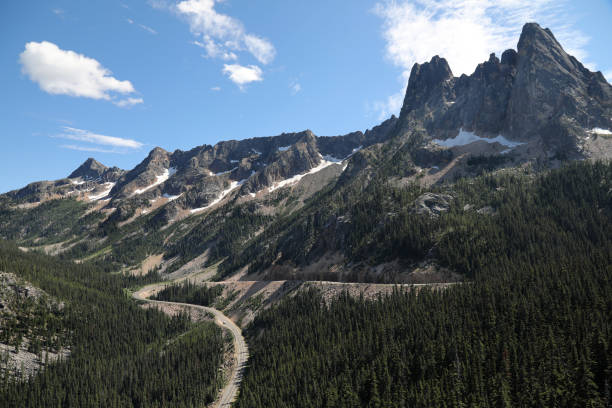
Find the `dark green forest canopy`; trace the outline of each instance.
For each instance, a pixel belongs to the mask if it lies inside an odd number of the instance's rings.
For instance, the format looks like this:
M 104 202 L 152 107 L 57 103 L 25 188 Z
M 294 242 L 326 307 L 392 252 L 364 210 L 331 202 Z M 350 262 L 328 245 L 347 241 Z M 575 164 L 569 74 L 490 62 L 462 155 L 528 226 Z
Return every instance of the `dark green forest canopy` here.
M 194 304 L 204 306 L 211 306 L 216 299 L 220 296 L 223 290 L 222 285 L 209 287 L 205 286 L 200 286 L 187 280 L 180 283 L 167 285 L 155 295 L 150 298 L 154 300 L 165 301 L 169 301 Z
M 237 407 L 465 407 L 606 407 L 611 405 L 612 365 L 612 165 L 577 163 L 527 182 L 503 183 L 491 176 L 475 182 L 466 179 L 457 186 L 476 195 L 495 190 L 495 216 L 450 214 L 446 221 L 451 231 L 438 246 L 439 258 L 450 267 L 469 275 L 472 282 L 441 291 L 399 292 L 372 301 L 343 296 L 327 305 L 315 291 L 298 295 L 259 315 L 249 328 L 247 337 L 252 355 Z
M 108 274 L 91 265 L 81 265 L 34 253 L 23 253 L 12 244 L 0 241 L 0 270 L 9 271 L 43 289 L 48 293 L 66 302 L 66 328 L 71 333 L 69 358 L 62 362 L 50 364 L 42 373 L 25 382 L 17 382 L 5 376 L 0 385 L 0 407 L 36 407 L 51 406 L 84 407 L 190 406 L 212 402 L 222 381 L 219 370 L 223 354 L 224 342 L 221 330 L 211 323 L 193 325 L 185 315 L 169 318 L 155 309 L 142 309 L 124 293 L 124 288 L 138 283 L 137 279 Z
M 316 247 L 330 217 L 350 213 L 351 224 L 342 232 L 345 245 L 339 248 L 351 259 L 374 263 L 400 256 L 415 261 L 431 255 L 443 266 L 464 275 L 468 282 L 443 291 L 398 292 L 376 300 L 353 299 L 345 295 L 326 305 L 316 292 L 300 294 L 263 313 L 250 325 L 247 335 L 251 358 L 237 405 L 241 407 L 445 406 L 504 407 L 518 406 L 601 407 L 610 406 L 612 305 L 612 165 L 606 163 L 575 163 L 539 176 L 513 171 L 489 174 L 430 189 L 436 193 L 451 193 L 454 199 L 448 211 L 433 219 L 413 212 L 410 204 L 425 190 L 417 186 L 393 187 L 384 173 L 360 190 L 356 183 L 344 188 L 330 187 L 305 204 L 305 223 L 296 216 L 279 217 L 267 233 L 243 246 L 240 236 L 271 220 L 251 218 L 243 227 L 237 221 L 241 213 L 230 214 L 232 228 L 226 232 L 223 250 L 237 253 L 225 266 L 249 256 L 264 266 L 271 253 L 259 251 L 268 234 L 279 233 L 274 250 L 282 249 L 286 260 L 299 264 L 321 249 Z M 67 303 L 66 316 L 71 335 L 71 356 L 67 361 L 52 365 L 28 383 L 2 382 L 0 406 L 190 406 L 199 401 L 211 401 L 220 382 L 219 373 L 223 344 L 220 330 L 210 325 L 194 327 L 184 316 L 171 319 L 154 310 L 141 310 L 123 291 L 149 280 L 106 273 L 93 263 L 75 264 L 35 253 L 25 254 L 9 243 L 0 242 L 0 270 L 12 272 Z M 179 248 L 191 257 L 199 251 L 198 235 L 207 233 L 203 225 Z M 155 234 L 141 239 L 135 234 L 134 248 L 145 254 L 149 245 L 155 246 Z M 466 204 L 492 207 L 489 214 L 462 210 Z M 187 285 L 171 295 L 195 297 L 197 291 Z M 211 302 L 215 293 L 201 292 L 203 302 Z M 308 245 L 300 247 L 287 239 L 304 240 Z M 129 245 L 121 249 L 121 257 L 129 257 Z M 129 228 L 139 228 L 149 221 L 143 219 Z M 223 218 L 220 209 L 212 219 Z

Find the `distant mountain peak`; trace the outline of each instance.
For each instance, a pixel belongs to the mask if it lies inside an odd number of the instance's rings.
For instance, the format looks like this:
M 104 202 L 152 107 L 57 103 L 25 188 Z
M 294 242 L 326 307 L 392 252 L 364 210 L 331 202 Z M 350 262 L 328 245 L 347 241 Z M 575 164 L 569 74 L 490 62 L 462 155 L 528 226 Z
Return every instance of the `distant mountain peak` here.
M 108 168 L 104 165 L 93 158 L 89 158 L 84 162 L 75 170 L 69 175 L 69 178 L 74 178 L 95 179 L 101 177 L 102 175 Z

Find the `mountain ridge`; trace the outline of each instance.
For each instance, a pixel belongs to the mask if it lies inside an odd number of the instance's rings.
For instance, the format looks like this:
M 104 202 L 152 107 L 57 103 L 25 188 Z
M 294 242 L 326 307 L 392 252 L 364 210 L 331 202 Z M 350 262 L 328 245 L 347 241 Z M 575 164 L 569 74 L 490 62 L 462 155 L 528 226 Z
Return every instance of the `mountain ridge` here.
M 469 75 L 454 76 L 446 60 L 439 56 L 413 66 L 399 117 L 393 116 L 372 129 L 335 136 L 318 136 L 309 130 L 265 137 L 225 141 L 172 152 L 156 147 L 132 170 L 109 169 L 92 159 L 82 164 L 69 178 L 50 182 L 39 182 L 0 196 L 8 214 L 22 210 L 44 215 L 73 211 L 77 220 L 84 216 L 89 222 L 72 225 L 46 239 L 55 243 L 66 240 L 66 256 L 78 259 L 94 256 L 112 260 L 114 267 L 129 268 L 155 253 L 164 255 L 158 266 L 164 273 L 173 273 L 198 258 L 205 265 L 217 265 L 219 276 L 246 274 L 252 277 L 310 276 L 315 264 L 328 279 L 398 279 L 403 282 L 420 281 L 423 270 L 454 280 L 453 272 L 442 269 L 436 257 L 436 234 L 444 234 L 428 221 L 451 211 L 468 213 L 473 210 L 483 215 L 495 215 L 495 207 L 454 192 L 456 180 L 480 177 L 484 172 L 515 175 L 551 169 L 575 160 L 612 158 L 612 88 L 599 73 L 593 73 L 565 52 L 549 30 L 530 22 L 525 25 L 516 49 L 505 50 L 499 59 L 493 53 Z M 379 237 L 377 230 L 390 228 L 398 214 L 423 229 L 419 244 L 405 254 L 391 252 L 385 258 L 367 261 L 364 253 L 374 242 L 387 242 L 393 231 Z M 34 234 L 16 226 L 17 235 L 29 240 Z M 365 216 L 367 205 L 380 209 L 378 213 Z M 77 204 L 56 204 L 57 199 L 73 199 Z M 452 210 L 463 199 L 463 207 Z

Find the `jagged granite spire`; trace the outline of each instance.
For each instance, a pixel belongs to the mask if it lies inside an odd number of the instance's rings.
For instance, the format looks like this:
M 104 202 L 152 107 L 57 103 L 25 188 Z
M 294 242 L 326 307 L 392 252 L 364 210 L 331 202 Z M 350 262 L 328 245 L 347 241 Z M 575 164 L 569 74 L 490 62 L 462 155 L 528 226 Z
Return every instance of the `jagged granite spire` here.
M 409 112 L 422 106 L 428 102 L 431 98 L 442 96 L 442 92 L 440 88 L 444 83 L 453 78 L 452 72 L 446 60 L 436 55 L 428 62 L 421 64 L 415 63 L 412 68 L 404 101 L 400 116 L 404 116 Z
M 516 50 L 507 50 L 502 54 L 501 61 L 493 54 L 484 62 L 478 65 L 472 74 L 454 78 L 445 60 L 436 55 L 429 63 L 413 65 L 400 117 L 400 127 L 403 133 L 419 129 L 432 138 L 445 139 L 456 136 L 460 129 L 471 131 L 479 135 L 493 137 L 501 134 L 511 139 L 531 144 L 531 155 L 556 156 L 571 158 L 606 156 L 612 151 L 605 141 L 598 141 L 591 152 L 585 143 L 594 128 L 612 129 L 612 87 L 599 72 L 591 72 L 576 59 L 565 51 L 549 29 L 543 28 L 535 23 L 526 23 L 523 28 Z

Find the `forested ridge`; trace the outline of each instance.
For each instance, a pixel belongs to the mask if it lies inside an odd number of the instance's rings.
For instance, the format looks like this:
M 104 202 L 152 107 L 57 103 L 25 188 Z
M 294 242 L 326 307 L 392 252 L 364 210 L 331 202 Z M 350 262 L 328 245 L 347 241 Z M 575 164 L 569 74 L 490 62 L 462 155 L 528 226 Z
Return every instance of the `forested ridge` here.
M 252 355 L 237 407 L 609 407 L 612 400 L 612 164 L 576 163 L 533 179 L 486 176 L 476 180 L 464 180 L 457 184 L 458 199 L 471 194 L 472 202 L 492 191 L 494 214 L 452 213 L 434 222 L 447 222 L 447 233 L 436 245 L 437 256 L 445 265 L 471 277 L 469 282 L 434 292 L 427 290 L 400 292 L 371 301 L 343 296 L 326 304 L 316 292 L 301 293 L 260 314 L 248 329 L 247 338 Z M 402 240 L 404 223 L 390 225 L 393 239 Z
M 327 186 L 306 203 L 302 212 L 275 219 L 250 217 L 243 226 L 238 221 L 245 206 L 232 213 L 215 210 L 213 220 L 229 216 L 225 243 L 212 259 L 232 253 L 221 273 L 251 257 L 255 265 L 264 266 L 280 251 L 285 261 L 306 262 L 319 251 L 339 247 L 350 260 L 374 264 L 399 257 L 410 263 L 432 258 L 440 265 L 465 276 L 465 282 L 443 290 L 400 291 L 372 300 L 343 297 L 325 301 L 318 292 L 297 293 L 257 316 L 246 332 L 251 357 L 236 405 L 240 407 L 599 407 L 608 407 L 612 402 L 612 164 L 581 162 L 539 174 L 514 168 L 427 189 L 412 184 L 400 186 L 388 180 L 395 170 L 383 169 L 362 186 L 357 182 Z M 51 365 L 27 383 L 4 378 L 0 390 L 1 406 L 191 406 L 213 399 L 222 380 L 218 369 L 223 353 L 221 330 L 211 325 L 194 326 L 184 315 L 170 319 L 155 310 L 141 310 L 123 291 L 159 278 L 155 273 L 141 278 L 108 273 L 93 263 L 76 264 L 36 253 L 22 253 L 12 243 L 0 242 L 0 270 L 13 273 L 66 303 L 64 313 L 71 355 L 66 361 Z M 203 288 L 187 283 L 167 287 L 160 298 L 211 304 L 218 295 L 216 287 Z M 425 192 L 452 196 L 449 210 L 433 217 L 414 212 L 414 199 Z M 177 247 L 191 258 L 208 238 L 207 223 L 202 224 Z M 132 235 L 141 257 L 157 235 L 142 238 Z M 240 237 L 251 234 L 263 223 L 271 223 L 270 228 L 246 244 Z M 150 221 L 142 220 L 127 228 L 134 231 Z M 121 250 L 121 257 L 129 257 L 128 245 Z M 271 244 L 269 251 L 261 251 L 260 243 Z
M 49 364 L 42 373 L 25 382 L 18 381 L 9 376 L 2 376 L 0 387 L 0 407 L 43 407 L 52 406 L 75 407 L 185 407 L 198 406 L 213 400 L 222 381 L 219 369 L 223 355 L 224 341 L 221 330 L 212 323 L 194 325 L 185 314 L 170 318 L 155 309 L 142 309 L 125 294 L 124 287 L 140 284 L 147 280 L 108 274 L 91 265 L 64 262 L 55 258 L 34 253 L 23 253 L 12 244 L 0 240 L 0 270 L 12 272 L 65 302 L 65 322 L 69 335 L 70 356 L 64 361 Z

